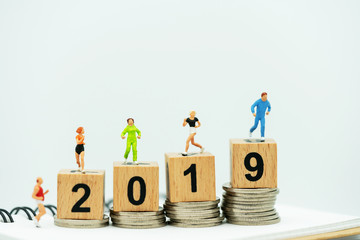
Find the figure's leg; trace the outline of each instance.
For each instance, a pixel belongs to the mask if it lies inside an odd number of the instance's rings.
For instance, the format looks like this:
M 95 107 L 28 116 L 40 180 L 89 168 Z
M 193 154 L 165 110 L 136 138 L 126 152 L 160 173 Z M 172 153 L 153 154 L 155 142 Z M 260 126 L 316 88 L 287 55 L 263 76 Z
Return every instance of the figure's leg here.
M 264 137 L 265 129 L 265 117 L 261 118 L 261 137 Z
M 40 221 L 40 219 L 44 214 L 45 216 L 46 212 L 45 208 L 43 204 L 38 204 L 39 214 L 34 217 L 38 220 L 36 221 Z
M 81 170 L 84 170 L 84 153 L 86 152 L 82 151 L 80 154 L 81 160 Z
M 133 162 L 136 162 L 137 160 L 137 141 L 135 140 L 132 144 L 133 158 Z
M 192 134 L 190 134 L 186 141 L 185 153 L 186 152 L 187 152 L 189 148 L 189 143 L 191 140 Z
M 124 156 L 125 159 L 127 159 L 130 152 L 131 144 L 132 143 L 128 140 L 127 142 L 126 149 Z
M 193 145 L 197 147 L 202 148 L 202 146 L 200 144 L 196 143 L 195 144 L 194 137 L 196 134 L 195 132 L 194 134 L 192 134 L 191 142 L 192 144 Z
M 251 133 L 257 128 L 259 120 L 258 117 L 255 117 L 254 124 L 252 128 L 251 126 L 250 133 Z
M 79 168 L 80 168 L 79 154 L 75 152 L 76 162 L 77 163 Z

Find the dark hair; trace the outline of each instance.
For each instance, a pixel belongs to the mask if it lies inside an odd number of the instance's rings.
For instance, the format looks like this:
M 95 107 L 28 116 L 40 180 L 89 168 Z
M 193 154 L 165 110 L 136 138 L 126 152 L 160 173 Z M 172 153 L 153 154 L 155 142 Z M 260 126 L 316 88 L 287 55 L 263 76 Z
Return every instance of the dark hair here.
M 128 124 L 130 119 L 131 120 L 132 120 L 134 124 L 134 119 L 132 118 L 128 118 L 127 121 Z
M 266 91 L 265 93 L 264 91 L 261 95 L 262 98 L 264 96 L 262 95 L 267 95 Z

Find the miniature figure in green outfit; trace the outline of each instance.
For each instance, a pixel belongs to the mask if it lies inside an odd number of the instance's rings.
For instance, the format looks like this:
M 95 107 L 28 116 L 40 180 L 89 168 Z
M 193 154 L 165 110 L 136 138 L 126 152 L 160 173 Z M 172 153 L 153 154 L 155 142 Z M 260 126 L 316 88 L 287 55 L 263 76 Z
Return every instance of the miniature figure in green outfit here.
M 137 163 L 137 138 L 140 139 L 141 137 L 141 133 L 139 129 L 138 130 L 134 124 L 134 119 L 132 118 L 128 118 L 127 121 L 128 125 L 123 131 L 120 138 L 125 139 L 125 134 L 128 133 L 127 139 L 127 143 L 126 150 L 124 155 L 124 159 L 125 163 L 127 163 L 127 159 L 130 152 L 131 147 L 132 147 L 133 155 L 133 161 L 136 165 Z M 137 134 L 139 136 L 136 136 L 136 132 Z

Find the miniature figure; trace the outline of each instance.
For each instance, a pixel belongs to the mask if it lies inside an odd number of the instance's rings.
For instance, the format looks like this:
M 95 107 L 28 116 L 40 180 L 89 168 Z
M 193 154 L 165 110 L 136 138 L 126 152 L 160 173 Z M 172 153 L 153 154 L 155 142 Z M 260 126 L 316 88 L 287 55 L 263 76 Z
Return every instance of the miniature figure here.
M 46 214 L 46 211 L 44 205 L 44 195 L 46 195 L 49 191 L 50 190 L 46 190 L 44 193 L 42 188 L 41 185 L 43 183 L 43 179 L 39 177 L 38 177 L 36 181 L 37 183 L 35 187 L 33 192 L 32 197 L 36 201 L 39 211 L 38 215 L 36 215 L 33 219 L 34 222 L 36 227 L 40 227 L 40 226 L 39 222 L 41 217 Z
M 84 140 L 85 136 L 82 134 L 84 134 L 84 130 L 83 127 L 80 127 L 75 131 L 79 134 L 76 136 L 76 140 L 77 144 L 75 150 L 75 154 L 77 165 L 78 163 L 79 171 L 81 171 L 83 173 L 85 173 L 84 168 L 84 145 L 85 145 Z M 81 158 L 81 164 L 79 159 L 79 158 Z
M 249 134 L 250 139 L 252 136 L 253 131 L 257 128 L 259 120 L 260 122 L 261 120 L 261 141 L 264 142 L 265 140 L 265 114 L 268 116 L 271 110 L 271 106 L 270 103 L 267 99 L 267 94 L 268 93 L 264 92 L 261 94 L 261 98 L 256 101 L 251 107 L 251 113 L 252 111 L 254 118 L 255 116 L 255 122 L 253 127 L 251 127 Z M 256 108 L 256 114 L 255 111 L 255 106 Z M 266 111 L 267 109 L 267 113 Z
M 140 139 L 141 137 L 141 132 L 134 124 L 134 119 L 132 118 L 128 118 L 127 121 L 128 125 L 123 131 L 121 134 L 121 138 L 124 139 L 125 139 L 125 134 L 128 133 L 127 139 L 127 143 L 126 150 L 124 156 L 124 164 L 128 163 L 127 162 L 127 159 L 130 152 L 131 147 L 132 147 L 133 157 L 133 162 L 134 164 L 138 164 L 137 159 L 137 138 Z M 136 135 L 137 132 L 137 137 Z
M 191 144 L 201 149 L 200 153 L 202 153 L 204 152 L 204 148 L 199 144 L 194 142 L 194 137 L 196 134 L 196 128 L 200 127 L 201 125 L 200 121 L 195 117 L 196 113 L 194 110 L 190 111 L 190 117 L 184 119 L 183 123 L 183 127 L 185 127 L 188 123 L 190 127 L 190 131 L 189 136 L 186 141 L 185 153 L 184 151 L 182 154 L 183 156 L 187 156 L 188 155 L 189 143 L 191 140 Z

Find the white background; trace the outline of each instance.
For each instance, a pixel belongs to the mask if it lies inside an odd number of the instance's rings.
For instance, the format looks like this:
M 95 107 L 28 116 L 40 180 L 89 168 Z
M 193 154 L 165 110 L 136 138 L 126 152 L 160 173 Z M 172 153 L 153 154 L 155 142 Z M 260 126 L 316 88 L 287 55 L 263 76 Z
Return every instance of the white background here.
M 360 164 L 358 152 L 360 145 L 359 110 L 360 44 L 360 1 L 194 1 L 146 0 L 134 1 L 0 1 L 0 207 L 8 209 L 21 205 L 36 206 L 31 196 L 37 175 L 44 178 L 44 189 L 50 189 L 46 202 L 56 204 L 56 180 L 59 169 L 76 167 L 74 155 L 76 128 L 82 125 L 85 129 L 86 169 L 106 169 L 106 199 L 112 198 L 112 162 L 122 159 L 126 142 L 119 137 L 126 124 L 126 118 L 133 117 L 143 136 L 138 142 L 138 160 L 159 162 L 160 168 L 160 192 L 165 192 L 164 152 L 183 151 L 188 129 L 180 126 L 190 110 L 195 109 L 202 124 L 195 139 L 216 157 L 216 176 L 218 197 L 222 195 L 221 185 L 230 179 L 229 158 L 229 138 L 246 137 L 254 119 L 250 111 L 251 104 L 260 97 L 261 91 L 267 91 L 273 110 L 266 120 L 266 136 L 274 138 L 278 143 L 278 183 L 280 190 L 279 203 L 360 216 L 359 170 Z

